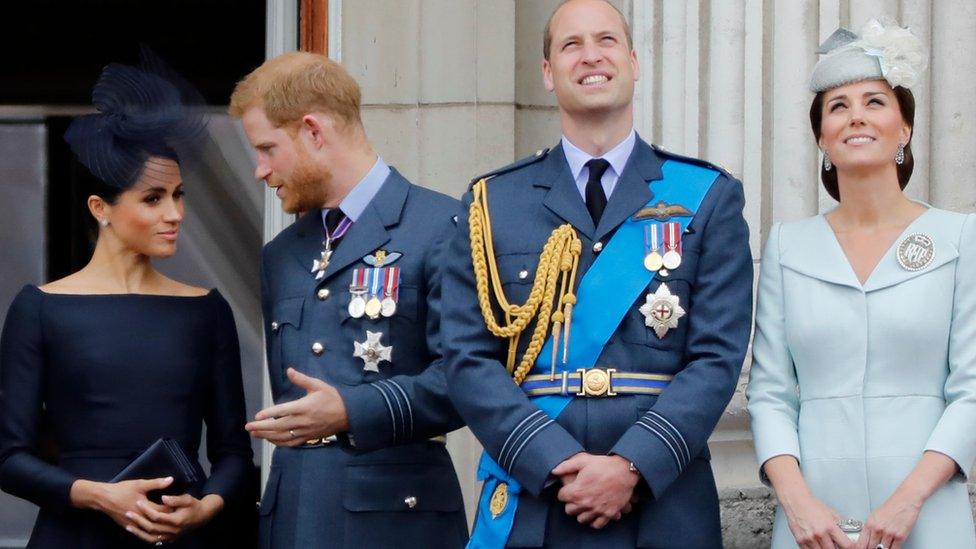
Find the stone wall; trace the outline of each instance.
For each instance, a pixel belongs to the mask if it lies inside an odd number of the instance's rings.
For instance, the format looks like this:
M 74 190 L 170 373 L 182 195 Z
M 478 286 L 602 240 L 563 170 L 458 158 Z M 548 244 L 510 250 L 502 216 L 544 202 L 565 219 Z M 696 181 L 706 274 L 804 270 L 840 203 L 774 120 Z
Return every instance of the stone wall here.
M 721 515 L 724 549 L 753 549 L 769 547 L 776 501 L 770 489 L 761 485 L 757 487 L 741 488 L 728 488 L 720 490 Z M 970 502 L 976 516 L 976 489 L 970 484 Z

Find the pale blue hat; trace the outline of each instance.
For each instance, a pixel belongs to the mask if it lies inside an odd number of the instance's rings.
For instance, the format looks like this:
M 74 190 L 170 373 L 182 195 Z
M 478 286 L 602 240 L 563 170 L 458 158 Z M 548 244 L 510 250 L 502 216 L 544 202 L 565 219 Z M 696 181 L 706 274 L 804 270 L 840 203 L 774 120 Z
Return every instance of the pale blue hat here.
M 864 27 L 860 35 L 844 28 L 839 28 L 821 45 L 817 52 L 822 55 L 814 70 L 810 80 L 810 90 L 815 93 L 864 80 L 887 80 L 892 87 L 901 86 L 909 89 L 916 83 L 926 64 L 926 59 L 921 42 L 910 30 L 893 24 L 883 25 L 873 18 Z

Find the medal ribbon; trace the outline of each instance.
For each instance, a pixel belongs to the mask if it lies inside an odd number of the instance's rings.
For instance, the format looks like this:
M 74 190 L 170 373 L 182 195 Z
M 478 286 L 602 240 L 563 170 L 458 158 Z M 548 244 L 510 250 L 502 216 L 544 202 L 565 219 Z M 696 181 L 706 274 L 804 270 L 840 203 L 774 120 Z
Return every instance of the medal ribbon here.
M 385 269 L 385 296 L 390 298 L 397 302 L 398 300 L 398 294 L 400 271 L 399 267 L 390 267 Z
M 332 242 L 343 237 L 349 229 L 353 223 L 351 219 L 345 216 L 344 216 L 336 226 L 334 231 L 331 234 L 326 226 L 325 230 L 326 236 L 330 249 Z
M 680 223 L 676 222 L 670 222 L 665 225 L 665 249 L 668 251 L 674 251 L 681 255 L 681 242 L 682 228 Z
M 644 233 L 645 255 L 660 250 L 660 241 L 661 225 L 657 223 L 647 223 L 644 228 Z
M 369 269 L 365 269 L 368 271 L 369 285 L 370 290 L 369 291 L 371 297 L 382 298 L 381 293 L 383 285 L 383 280 L 384 272 L 388 269 L 382 268 L 373 268 Z

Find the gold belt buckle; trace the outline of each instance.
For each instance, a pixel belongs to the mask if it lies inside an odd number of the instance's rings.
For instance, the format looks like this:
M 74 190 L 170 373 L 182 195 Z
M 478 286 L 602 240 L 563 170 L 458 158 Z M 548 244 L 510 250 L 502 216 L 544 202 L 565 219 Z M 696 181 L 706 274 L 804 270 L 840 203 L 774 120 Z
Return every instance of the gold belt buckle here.
M 593 397 L 604 397 L 615 396 L 618 394 L 612 390 L 612 379 L 613 373 L 617 371 L 611 368 L 606 369 L 594 368 L 589 369 L 577 369 L 580 376 L 580 390 L 576 396 Z

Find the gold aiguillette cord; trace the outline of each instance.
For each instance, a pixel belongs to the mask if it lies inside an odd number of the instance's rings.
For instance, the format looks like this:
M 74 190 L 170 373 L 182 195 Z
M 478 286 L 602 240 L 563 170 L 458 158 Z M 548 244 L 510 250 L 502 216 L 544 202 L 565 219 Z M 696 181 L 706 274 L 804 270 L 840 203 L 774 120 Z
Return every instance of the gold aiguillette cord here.
M 487 182 L 484 178 L 473 186 L 473 200 L 469 210 L 470 237 L 473 269 L 475 274 L 477 295 L 487 329 L 496 337 L 509 339 L 506 367 L 516 384 L 521 384 L 531 369 L 542 349 L 551 322 L 553 327 L 553 350 L 551 360 L 551 378 L 554 379 L 560 339 L 562 334 L 563 364 L 568 360 L 568 347 L 573 306 L 576 302 L 574 291 L 582 243 L 571 225 L 565 224 L 554 229 L 543 247 L 529 296 L 524 304 L 516 305 L 509 302 L 504 293 L 494 250 L 487 196 Z M 516 368 L 517 348 L 522 334 L 534 319 L 536 324 L 524 353 Z M 499 324 L 492 307 L 492 294 L 505 319 L 504 324 Z M 553 306 L 558 303 L 557 310 L 553 313 Z

